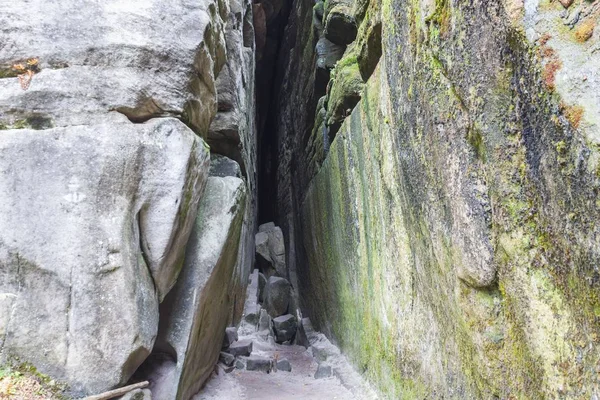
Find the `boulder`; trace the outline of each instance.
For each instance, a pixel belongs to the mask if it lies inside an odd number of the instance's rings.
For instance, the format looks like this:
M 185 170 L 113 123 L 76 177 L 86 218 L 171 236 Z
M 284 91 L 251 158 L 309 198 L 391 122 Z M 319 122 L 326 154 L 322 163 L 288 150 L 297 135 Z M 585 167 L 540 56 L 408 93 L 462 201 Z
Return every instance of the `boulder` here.
M 281 359 L 277 361 L 276 365 L 277 371 L 291 372 L 292 371 L 292 367 L 290 363 L 287 359 Z
M 276 338 L 276 342 L 280 343 L 292 340 L 296 334 L 297 326 L 297 322 L 295 317 L 290 314 L 280 316 L 273 319 L 273 327 L 275 334 Z
M 236 358 L 234 363 L 235 369 L 239 369 L 241 370 L 246 369 L 246 360 L 242 358 Z
M 250 371 L 260 371 L 269 373 L 272 369 L 272 361 L 269 357 L 255 356 L 249 356 L 246 361 L 246 369 Z
M 357 25 L 353 15 L 352 8 L 345 4 L 337 4 L 329 11 L 326 17 L 324 34 L 327 39 L 336 44 L 341 45 L 347 45 L 351 43 L 355 40 L 357 33 Z
M 119 0 L 108 0 L 100 2 L 93 0 L 52 0 L 41 2 L 17 0 L 0 3 L 3 28 L 0 32 L 0 66 L 21 63 L 32 56 L 39 60 L 39 72 L 34 75 L 27 91 L 22 89 L 17 78 L 0 79 L 0 124 L 8 125 L 23 124 L 36 127 L 88 125 L 107 122 L 107 110 L 117 110 L 135 123 L 169 115 L 182 117 L 199 134 L 206 138 L 210 122 L 217 111 L 215 78 L 225 62 L 224 16 L 227 10 L 227 3 L 214 0 L 168 3 L 157 0 L 123 2 Z
M 183 268 L 177 284 L 161 305 L 160 312 L 162 317 L 155 349 L 151 357 L 140 370 L 142 377 L 150 381 L 153 394 L 157 399 L 188 399 L 197 392 L 210 375 L 219 357 L 219 352 L 223 343 L 223 331 L 234 337 L 233 329 L 225 329 L 231 318 L 232 297 L 230 293 L 235 284 L 235 268 L 245 202 L 245 183 L 236 177 L 209 177 L 206 189 L 188 245 Z
M 246 339 L 232 344 L 226 351 L 236 357 L 241 356 L 248 356 L 252 353 L 253 343 L 250 339 Z
M 2 130 L 0 136 L 0 350 L 3 360 L 13 357 L 32 364 L 40 371 L 69 384 L 74 397 L 103 392 L 125 383 L 151 351 L 157 333 L 159 313 L 158 303 L 174 284 L 180 270 L 185 249 L 208 173 L 209 154 L 204 142 L 177 119 L 165 118 L 137 125 L 127 122 L 37 130 Z
M 231 176 L 233 177 L 242 178 L 241 170 L 239 164 L 235 161 L 227 157 L 216 154 L 211 154 L 210 171 L 210 176 L 221 177 Z
M 283 234 L 280 228 L 275 226 L 271 224 L 261 226 L 255 237 L 255 243 L 259 264 L 262 267 L 263 271 L 269 275 L 275 274 L 282 277 L 287 277 L 287 272 L 285 260 L 285 246 Z
M 229 353 L 225 352 L 221 352 L 219 356 L 219 361 L 225 365 L 226 366 L 232 366 L 235 360 L 235 356 Z
M 233 343 L 238 340 L 238 332 L 236 327 L 226 327 L 225 332 L 223 340 L 222 348 L 227 348 Z
M 265 299 L 264 306 L 268 314 L 273 318 L 286 314 L 289 306 L 291 285 L 285 278 L 271 276 L 268 280 L 266 286 Z
M 317 68 L 323 69 L 329 72 L 342 57 L 346 48 L 343 46 L 334 43 L 322 36 L 318 41 L 316 45 L 317 61 Z
M 258 232 L 267 232 L 272 230 L 276 227 L 274 223 L 275 222 L 269 222 L 267 223 L 261 224 L 258 229 Z
M 332 376 L 332 367 L 328 364 L 324 363 L 320 363 L 322 364 L 319 364 L 314 376 L 315 379 L 320 379 L 327 378 Z

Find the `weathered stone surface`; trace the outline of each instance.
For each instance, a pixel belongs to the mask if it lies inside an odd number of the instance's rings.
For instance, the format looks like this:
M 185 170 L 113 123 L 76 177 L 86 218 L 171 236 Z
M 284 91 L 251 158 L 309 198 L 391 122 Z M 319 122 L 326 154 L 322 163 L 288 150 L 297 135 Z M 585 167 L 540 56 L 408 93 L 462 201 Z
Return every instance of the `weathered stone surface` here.
M 265 273 L 275 273 L 279 276 L 283 277 L 287 277 L 287 272 L 285 260 L 285 246 L 283 234 L 281 228 L 270 225 L 261 225 L 258 232 L 255 237 L 255 244 L 259 262 Z
M 270 358 L 261 356 L 251 356 L 246 359 L 246 369 L 250 371 L 258 371 L 265 372 L 269 373 L 272 369 L 272 361 Z
M 235 161 L 227 157 L 216 154 L 212 154 L 210 164 L 210 176 L 223 177 L 230 176 L 240 178 L 242 178 L 242 176 L 239 164 Z
M 223 340 L 222 348 L 227 348 L 234 342 L 238 340 L 238 331 L 236 327 L 226 327 L 225 332 Z
M 317 368 L 317 370 L 314 375 L 314 379 L 319 379 L 328 378 L 332 376 L 332 367 L 329 365 L 325 363 L 320 363 Z
M 258 299 L 259 303 L 263 303 L 264 301 L 265 290 L 266 282 L 267 282 L 266 278 L 263 274 L 259 272 L 258 275 Z
M 286 279 L 279 277 L 271 276 L 267 282 L 266 289 L 264 307 L 270 316 L 274 318 L 284 314 L 287 312 L 290 299 L 291 284 Z
M 51 126 L 86 125 L 106 122 L 107 111 L 118 110 L 137 123 L 154 117 L 175 116 L 185 120 L 199 134 L 205 137 L 211 120 L 217 109 L 215 78 L 225 62 L 225 42 L 223 34 L 223 18 L 227 13 L 227 2 L 206 0 L 195 3 L 183 1 L 168 4 L 158 0 L 122 2 L 118 0 L 110 0 L 99 3 L 92 0 L 52 0 L 34 3 L 21 0 L 0 3 L 0 42 L 4 44 L 0 50 L 0 65 L 6 67 L 33 57 L 38 58 L 41 71 L 34 76 L 27 91 L 22 90 L 16 77 L 0 79 L 0 123 L 7 125 L 21 124 Z
M 354 108 L 361 98 L 364 85 L 356 58 L 352 55 L 348 55 L 340 61 L 332 72 L 332 79 L 330 83 L 327 99 L 327 105 L 326 124 L 330 130 L 338 131 L 340 125 L 351 113 Z
M 317 61 L 317 68 L 320 68 L 328 70 L 332 69 L 335 65 L 342 57 L 345 50 L 345 46 L 341 46 L 332 42 L 326 38 L 322 36 L 318 41 L 316 45 Z
M 219 357 L 219 361 L 223 363 L 224 365 L 228 366 L 232 366 L 235 360 L 235 356 L 229 353 L 225 352 L 220 352 Z
M 276 341 L 280 343 L 292 340 L 296 334 L 297 326 L 297 322 L 295 317 L 290 314 L 280 316 L 273 319 L 273 328 L 275 333 Z
M 347 45 L 355 40 L 357 32 L 357 25 L 351 8 L 344 4 L 337 4 L 328 12 L 325 23 L 325 29 L 324 34 L 327 39 L 332 42 L 339 45 Z
M 600 217 L 597 199 L 598 173 L 599 60 L 597 27 L 597 3 L 577 1 L 565 11 L 561 3 L 532 1 L 472 2 L 386 0 L 355 3 L 358 37 L 338 64 L 351 66 L 355 55 L 360 78 L 367 81 L 360 100 L 352 109 L 336 112 L 342 124 L 322 165 L 310 161 L 319 156 L 320 113 L 314 70 L 302 66 L 317 58 L 307 45 L 299 51 L 297 44 L 316 40 L 317 25 L 305 30 L 313 17 L 312 2 L 295 1 L 290 20 L 298 28 L 284 45 L 282 77 L 295 76 L 293 85 L 282 79 L 276 123 L 279 156 L 277 186 L 279 224 L 287 236 L 303 235 L 303 242 L 287 260 L 297 266 L 299 291 L 305 294 L 302 302 L 316 327 L 334 339 L 359 367 L 385 398 L 402 398 L 408 391 L 416 397 L 449 398 L 591 398 L 598 395 L 593 370 L 600 357 L 595 337 L 600 334 L 594 310 L 598 307 L 598 282 L 594 268 L 600 259 L 597 243 Z M 374 71 L 367 55 L 368 25 L 375 27 L 381 21 L 382 55 Z M 334 76 L 325 106 L 331 118 L 333 100 Z M 339 86 L 340 94 L 354 86 L 345 82 Z
M 272 230 L 276 227 L 274 222 L 270 222 L 262 224 L 258 227 L 258 232 L 267 232 Z
M 246 290 L 246 298 L 244 304 L 242 319 L 239 330 L 242 335 L 249 335 L 256 331 L 259 321 L 259 313 L 261 309 L 258 303 L 258 270 L 254 270 L 249 279 L 249 284 Z
M 379 61 L 382 54 L 381 32 L 382 24 L 379 19 L 375 19 L 369 21 L 361 26 L 362 31 L 358 45 L 359 47 L 357 57 L 357 61 L 362 80 L 366 82 L 374 71 Z
M 139 372 L 151 381 L 151 390 L 156 398 L 167 399 L 188 399 L 199 390 L 212 371 L 223 342 L 223 333 L 231 316 L 231 291 L 235 286 L 235 272 L 245 201 L 245 186 L 242 180 L 232 177 L 209 177 L 186 253 L 185 262 L 177 284 L 161 304 L 160 311 L 162 317 L 157 341 L 152 355 Z
M 245 211 L 235 273 L 235 285 L 232 289 L 232 324 L 238 324 L 242 318 L 246 288 L 255 258 L 254 238 L 257 222 L 257 205 L 256 164 L 257 140 L 255 118 L 255 76 L 254 27 L 252 23 L 252 2 L 248 0 L 228 0 L 229 11 L 226 18 L 225 37 L 227 53 L 227 60 L 217 80 L 217 87 L 219 110 L 211 125 L 207 141 L 211 147 L 211 152 L 224 155 L 237 162 L 246 183 L 247 193 Z
M 128 122 L 52 129 L 39 131 L 21 129 L 0 131 L 0 294 L 0 311 L 1 353 L 3 359 L 14 356 L 56 379 L 69 382 L 74 395 L 102 392 L 127 381 L 152 348 L 158 325 L 158 302 L 172 287 L 180 270 L 185 248 L 208 173 L 208 149 L 183 123 L 174 119 L 162 119 L 135 125 Z
M 240 370 L 246 369 L 246 360 L 241 358 L 237 358 L 234 365 L 235 367 L 235 369 L 242 369 Z
M 271 318 L 268 313 L 265 309 L 261 309 L 260 312 L 259 317 L 259 321 L 258 330 L 261 331 L 266 330 L 270 330 L 271 328 Z
M 292 371 L 292 367 L 290 362 L 286 359 L 281 359 L 277 361 L 276 365 L 277 371 L 290 372 Z
M 227 352 L 237 357 L 240 356 L 248 356 L 252 353 L 253 343 L 250 339 L 246 339 L 233 343 L 227 350 Z

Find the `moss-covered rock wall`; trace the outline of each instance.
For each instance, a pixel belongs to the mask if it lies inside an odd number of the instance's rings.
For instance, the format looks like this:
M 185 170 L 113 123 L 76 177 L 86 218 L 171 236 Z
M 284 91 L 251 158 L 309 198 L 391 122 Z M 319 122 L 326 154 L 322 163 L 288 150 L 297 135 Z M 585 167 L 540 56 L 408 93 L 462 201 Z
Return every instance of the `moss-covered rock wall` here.
M 579 6 L 582 23 L 598 17 L 589 2 L 577 1 L 567 9 L 559 1 L 505 2 L 438 0 L 373 0 L 352 5 L 358 35 L 332 73 L 328 88 L 313 121 L 297 123 L 291 131 L 335 140 L 318 148 L 323 163 L 305 176 L 313 179 L 306 188 L 291 185 L 290 199 L 279 198 L 280 207 L 292 212 L 297 243 L 296 259 L 303 312 L 339 345 L 357 367 L 388 398 L 530 398 L 593 398 L 600 395 L 598 372 L 600 357 L 600 247 L 598 238 L 600 218 L 598 148 L 595 138 L 593 87 L 598 71 L 587 71 L 586 88 L 573 97 L 574 88 L 549 61 L 548 36 L 531 33 L 531 15 L 572 15 Z M 574 32 L 553 31 L 555 42 L 595 64 L 598 34 L 582 41 Z M 344 99 L 343 69 L 352 70 L 355 62 L 364 83 L 357 106 L 346 111 L 335 109 Z M 317 143 L 317 137 L 287 147 L 288 166 L 279 171 L 293 181 L 297 170 L 307 170 L 306 143 Z M 364 42 L 377 52 L 377 29 L 381 29 L 382 54 L 373 75 Z M 311 81 L 307 74 L 297 79 Z M 297 39 L 295 46 L 308 43 Z

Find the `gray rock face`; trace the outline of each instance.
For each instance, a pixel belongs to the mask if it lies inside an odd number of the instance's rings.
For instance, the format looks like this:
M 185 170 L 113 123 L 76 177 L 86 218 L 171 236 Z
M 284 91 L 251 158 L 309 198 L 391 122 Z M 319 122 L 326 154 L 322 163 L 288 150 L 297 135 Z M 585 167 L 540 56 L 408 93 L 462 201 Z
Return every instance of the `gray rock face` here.
M 246 368 L 246 364 L 245 360 L 238 358 L 237 360 L 236 358 L 234 365 L 236 370 L 237 369 L 242 369 L 242 370 Z
M 250 371 L 260 371 L 269 373 L 272 369 L 272 361 L 269 357 L 255 356 L 249 356 L 246 361 L 246 369 Z
M 224 155 L 238 163 L 247 187 L 246 203 L 235 275 L 236 284 L 231 293 L 233 297 L 232 323 L 237 325 L 242 317 L 245 291 L 255 258 L 254 235 L 256 228 L 257 205 L 256 192 L 256 158 L 257 144 L 255 120 L 255 78 L 254 29 L 252 21 L 252 2 L 248 0 L 228 0 L 229 11 L 226 18 L 225 40 L 227 52 L 226 64 L 217 78 L 218 112 L 211 124 L 207 141 L 211 147 L 211 152 Z
M 208 172 L 208 152 L 204 143 L 183 124 L 175 119 L 163 119 L 135 125 L 128 122 L 41 130 L 5 130 L 0 133 L 0 294 L 0 354 L 5 358 L 16 356 L 56 379 L 69 382 L 74 394 L 99 393 L 126 382 L 152 349 L 158 325 L 158 302 L 172 287 L 181 267 L 185 246 L 191 230 Z
M 250 339 L 243 340 L 233 343 L 226 351 L 236 357 L 241 356 L 248 356 L 252 353 L 253 343 Z
M 320 379 L 327 378 L 332 376 L 332 367 L 329 365 L 324 363 L 320 363 L 322 364 L 319 364 L 314 376 L 315 379 Z
M 233 343 L 238 340 L 238 335 L 237 328 L 235 327 L 228 327 L 225 329 L 225 333 L 224 335 L 222 348 L 227 348 Z
M 217 110 L 215 78 L 225 62 L 225 39 L 223 33 L 223 19 L 227 14 L 227 2 L 206 0 L 195 2 L 179 1 L 175 3 L 166 3 L 158 0 L 122 2 L 118 0 L 98 2 L 91 0 L 52 0 L 41 2 L 18 0 L 0 3 L 1 32 L 0 65 L 10 65 L 28 58 L 37 57 L 41 71 L 33 77 L 28 91 L 23 91 L 16 78 L 0 79 L 0 108 L 3 112 L 0 122 L 9 125 L 22 121 L 29 123 L 42 119 L 50 126 L 84 125 L 106 121 L 106 113 L 111 110 L 117 110 L 127 115 L 132 121 L 139 122 L 155 117 L 174 116 L 184 119 L 205 138 L 211 120 Z
M 282 360 L 278 360 L 276 364 L 277 370 L 278 371 L 290 372 L 292 371 L 292 367 L 289 361 L 290 360 L 284 359 L 280 359 Z
M 329 11 L 326 18 L 324 35 L 327 39 L 336 44 L 341 45 L 347 45 L 355 40 L 357 32 L 357 28 L 352 9 L 344 4 L 337 4 Z
M 260 309 L 259 319 L 258 331 L 266 330 L 270 330 L 271 326 L 271 318 L 265 309 Z
M 228 366 L 232 366 L 235 360 L 235 356 L 229 353 L 225 352 L 221 352 L 219 356 L 219 361 L 223 363 L 224 365 Z
M 210 176 L 223 177 L 227 176 L 231 176 L 239 178 L 242 178 L 242 176 L 239 164 L 235 161 L 227 157 L 216 154 L 212 154 L 210 164 Z
M 267 282 L 264 306 L 269 315 L 273 318 L 280 316 L 286 313 L 289 305 L 291 285 L 286 279 L 272 276 Z
M 257 330 L 257 326 L 259 322 L 259 317 L 260 307 L 258 304 L 258 270 L 255 270 L 253 274 L 250 277 L 249 285 L 246 290 L 246 298 L 244 304 L 243 318 L 240 325 L 239 332 L 243 335 L 247 335 L 251 334 Z
M 267 226 L 261 226 L 261 227 L 255 237 L 255 244 L 258 257 L 264 272 L 270 275 L 274 273 L 281 277 L 287 278 L 287 272 L 285 260 L 285 245 L 282 230 L 278 227 L 270 224 Z
M 335 65 L 337 61 L 341 59 L 343 55 L 345 50 L 345 46 L 341 46 L 332 42 L 326 38 L 324 36 L 318 40 L 316 47 L 317 59 L 317 68 L 327 69 L 328 70 L 332 69 Z
M 234 287 L 235 269 L 245 202 L 245 185 L 240 179 L 232 177 L 209 177 L 205 193 L 200 205 L 196 222 L 187 247 L 185 262 L 177 284 L 161 305 L 160 312 L 162 316 L 158 337 L 153 354 L 140 372 L 146 374 L 151 383 L 151 389 L 157 399 L 188 399 L 199 390 L 212 371 L 223 342 L 223 333 L 230 318 L 231 303 L 230 289 Z
M 263 274 L 259 272 L 258 275 L 258 300 L 261 304 L 264 302 L 264 298 L 266 282 L 267 282 L 266 278 Z
M 276 337 L 276 341 L 280 343 L 291 340 L 295 336 L 297 328 L 297 322 L 295 317 L 291 314 L 287 314 L 273 319 L 273 327 Z

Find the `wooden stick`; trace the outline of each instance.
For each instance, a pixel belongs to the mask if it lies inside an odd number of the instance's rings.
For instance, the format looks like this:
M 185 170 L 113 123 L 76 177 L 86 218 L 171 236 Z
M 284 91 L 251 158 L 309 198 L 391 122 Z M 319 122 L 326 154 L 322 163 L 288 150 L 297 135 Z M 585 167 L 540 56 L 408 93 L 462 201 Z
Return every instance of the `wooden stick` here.
M 130 385 L 113 390 L 100 394 L 87 397 L 82 400 L 105 400 L 112 399 L 116 397 L 124 395 L 129 392 L 136 389 L 141 389 L 147 387 L 149 384 L 148 380 L 134 384 Z

